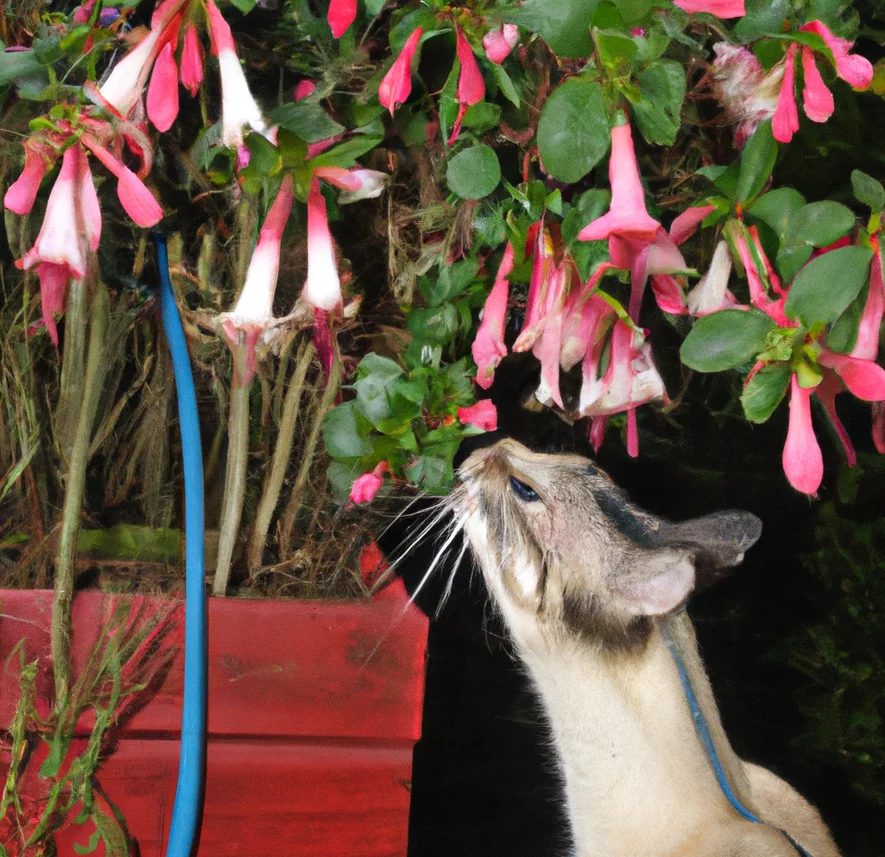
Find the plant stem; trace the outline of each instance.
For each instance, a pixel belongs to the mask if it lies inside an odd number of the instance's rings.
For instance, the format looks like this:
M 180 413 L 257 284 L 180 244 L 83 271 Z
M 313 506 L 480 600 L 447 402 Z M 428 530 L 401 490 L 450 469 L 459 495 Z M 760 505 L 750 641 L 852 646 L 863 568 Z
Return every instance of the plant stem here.
M 70 295 L 65 316 L 65 336 L 60 377 L 60 389 L 58 406 L 56 410 L 54 432 L 63 461 L 69 459 L 75 442 L 74 438 L 79 420 L 79 414 L 84 398 L 85 381 L 83 365 L 86 351 L 86 337 L 88 322 L 88 289 L 86 283 L 73 281 L 70 288 Z
M 295 482 L 280 525 L 280 539 L 281 555 L 288 554 L 291 542 L 291 535 L 297 515 L 301 505 L 301 497 L 312 465 L 324 418 L 335 402 L 340 386 L 342 370 L 340 358 L 336 356 L 330 371 L 328 381 L 307 440 L 302 450 L 302 456 Z
M 230 574 L 233 553 L 238 535 L 245 493 L 249 434 L 249 398 L 250 384 L 241 384 L 235 371 L 230 401 L 229 422 L 229 441 L 224 494 L 220 519 L 218 553 L 212 593 L 216 596 L 225 596 Z
M 70 640 L 75 558 L 80 524 L 91 435 L 106 372 L 105 347 L 109 318 L 107 293 L 103 284 L 96 279 L 91 309 L 88 348 L 82 385 L 83 392 L 75 432 L 70 445 L 61 528 L 54 586 L 51 628 L 51 649 L 54 671 L 56 712 L 60 714 L 66 702 L 70 688 Z M 79 284 L 73 291 L 86 291 L 86 284 Z M 83 306 L 84 311 L 88 302 L 84 299 Z
M 308 343 L 299 350 L 296 365 L 285 396 L 281 421 L 270 468 L 267 472 L 257 512 L 248 554 L 248 570 L 253 571 L 261 565 L 270 523 L 278 502 L 293 445 L 297 416 L 300 409 L 302 393 L 306 374 L 314 355 L 314 346 Z

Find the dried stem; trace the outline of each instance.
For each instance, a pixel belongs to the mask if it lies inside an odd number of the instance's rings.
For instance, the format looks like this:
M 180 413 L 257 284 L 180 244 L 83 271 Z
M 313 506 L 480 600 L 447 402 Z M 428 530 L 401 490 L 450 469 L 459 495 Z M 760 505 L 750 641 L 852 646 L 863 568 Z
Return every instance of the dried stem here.
M 213 585 L 213 595 L 225 596 L 230 575 L 233 553 L 238 535 L 245 495 L 249 432 L 249 398 L 250 384 L 242 385 L 235 374 L 230 400 L 229 443 L 224 493 L 219 527 L 220 531 L 215 575 Z
M 70 639 L 75 557 L 80 524 L 91 436 L 106 372 L 105 348 L 109 318 L 108 297 L 104 285 L 96 280 L 90 315 L 88 349 L 82 386 L 83 392 L 75 431 L 70 448 L 54 588 L 51 628 L 51 648 L 54 670 L 57 714 L 66 706 L 70 686 Z M 85 283 L 72 291 L 86 293 Z M 83 310 L 88 306 L 88 300 L 83 301 Z
M 342 370 L 340 359 L 337 355 L 331 368 L 326 388 L 317 410 L 311 430 L 302 450 L 302 456 L 295 482 L 280 525 L 281 559 L 288 555 L 293 527 L 301 505 L 301 497 L 312 465 L 324 418 L 334 404 L 340 387 Z
M 268 532 L 273 514 L 276 508 L 293 446 L 297 418 L 300 407 L 305 377 L 315 352 L 313 345 L 308 343 L 299 350 L 296 365 L 285 396 L 281 421 L 270 468 L 267 472 L 256 516 L 253 532 L 248 551 L 248 569 L 252 571 L 261 565 Z

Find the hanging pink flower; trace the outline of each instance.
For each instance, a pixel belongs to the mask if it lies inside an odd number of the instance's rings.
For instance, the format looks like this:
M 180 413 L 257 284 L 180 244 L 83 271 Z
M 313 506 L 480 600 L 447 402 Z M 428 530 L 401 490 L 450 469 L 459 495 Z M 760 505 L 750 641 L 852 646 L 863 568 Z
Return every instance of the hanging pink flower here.
M 180 73 L 182 85 L 187 88 L 192 97 L 196 95 L 204 75 L 204 69 L 203 50 L 200 44 L 196 29 L 192 23 L 188 23 L 185 29 L 184 43 L 181 56 L 181 68 Z
M 314 176 L 325 180 L 344 191 L 338 198 L 339 204 L 347 204 L 365 199 L 377 198 L 384 190 L 390 177 L 384 173 L 363 168 L 320 167 L 314 171 Z
M 360 504 L 370 502 L 374 499 L 383 482 L 383 474 L 390 471 L 387 461 L 381 461 L 374 470 L 357 478 L 352 486 L 349 499 L 354 503 Z
M 208 16 L 213 52 L 218 58 L 222 90 L 222 140 L 225 146 L 237 148 L 243 145 L 243 129 L 247 127 L 261 134 L 267 133 L 267 126 L 261 111 L 250 90 L 237 54 L 230 27 L 221 14 L 213 0 L 207 0 L 206 5 Z
M 401 52 L 381 81 L 378 94 L 380 103 L 393 115 L 398 107 L 408 99 L 411 91 L 411 68 L 413 59 L 419 45 L 423 32 L 423 27 L 418 26 L 410 35 L 406 41 Z
M 169 130 L 177 117 L 179 109 L 178 86 L 178 69 L 173 52 L 176 45 L 170 39 L 162 48 L 155 62 L 147 93 L 146 105 L 148 117 L 160 133 Z
M 483 45 L 487 58 L 495 64 L 501 64 L 511 52 L 519 40 L 519 31 L 517 25 L 510 23 L 505 23 L 500 27 L 489 31 L 483 38 Z
M 219 316 L 219 324 L 224 337 L 237 358 L 241 353 L 243 360 L 236 360 L 240 384 L 244 386 L 251 382 L 255 371 L 255 349 L 259 338 L 267 329 L 273 318 L 273 300 L 278 278 L 282 237 L 293 204 L 293 181 L 291 175 L 286 175 L 262 225 L 257 242 L 251 257 L 245 281 L 234 309 L 230 312 Z
M 794 69 L 795 55 L 799 46 L 795 43 L 791 43 L 788 47 L 784 64 L 783 78 L 777 105 L 772 122 L 772 130 L 774 138 L 780 142 L 785 143 L 789 142 L 794 134 L 799 128 L 799 120 L 795 94 L 795 74 Z
M 723 19 L 741 17 L 746 14 L 744 0 L 674 0 L 674 5 L 690 14 L 705 13 L 711 14 Z
M 803 82 L 803 102 L 804 110 L 809 119 L 818 123 L 826 122 L 834 112 L 835 106 L 832 94 L 822 79 L 813 52 L 807 48 L 802 48 Z
M 872 81 L 874 70 L 872 65 L 865 57 L 849 54 L 854 42 L 836 37 L 820 20 L 814 20 L 800 27 L 800 32 L 809 32 L 820 36 L 832 53 L 834 58 L 837 75 L 856 89 L 865 89 L 869 87 Z
M 490 399 L 484 399 L 469 407 L 458 409 L 457 415 L 459 422 L 465 425 L 471 425 L 484 431 L 495 431 L 497 428 L 497 416 L 496 407 Z
M 539 337 L 535 341 L 531 351 L 541 364 L 541 376 L 539 386 L 535 394 L 537 399 L 545 405 L 556 404 L 559 408 L 563 407 L 560 389 L 559 376 L 562 335 L 566 301 L 569 294 L 573 272 L 573 263 L 568 259 L 564 259 L 560 264 L 553 267 L 547 286 L 547 291 Z
M 24 140 L 25 158 L 25 165 L 19 178 L 9 186 L 4 197 L 4 206 L 18 215 L 27 215 L 31 210 L 42 181 L 46 173 L 53 165 L 58 156 L 57 149 L 40 137 L 32 136 Z
M 885 283 L 883 279 L 882 263 L 878 237 L 873 237 L 871 241 L 874 250 L 870 272 L 870 282 L 868 296 L 859 322 L 857 336 L 854 347 L 851 351 L 851 356 L 867 360 L 875 360 L 878 356 L 880 332 L 883 316 L 885 312 Z
M 814 390 L 814 394 L 821 403 L 826 414 L 843 447 L 847 463 L 852 467 L 856 466 L 857 460 L 856 453 L 850 438 L 839 417 L 835 405 L 835 396 L 845 388 L 836 374 L 830 371 L 824 371 L 822 380 Z
M 560 367 L 567 372 L 580 361 L 584 360 L 585 374 L 594 377 L 609 330 L 616 316 L 614 308 L 604 299 L 592 291 L 596 283 L 591 284 L 595 277 L 597 283 L 605 270 L 615 267 L 604 262 L 581 292 L 574 295 L 567 310 L 563 329 L 560 356 Z
M 760 62 L 749 48 L 736 46 L 725 42 L 714 44 L 715 58 L 713 64 L 713 91 L 729 123 L 736 126 L 735 141 L 738 148 L 742 148 L 761 122 L 773 117 L 776 110 L 784 72 L 783 64 L 777 64 L 767 76 Z
M 495 282 L 484 306 L 481 322 L 472 346 L 472 355 L 477 367 L 476 383 L 483 389 L 487 390 L 491 387 L 494 377 L 495 369 L 507 353 L 504 337 L 509 289 L 508 277 L 514 265 L 514 248 L 508 241 L 496 277 Z
M 334 311 L 342 302 L 341 288 L 327 216 L 325 200 L 320 189 L 318 178 L 312 180 L 307 203 L 307 230 L 308 274 L 303 290 L 303 297 L 312 307 L 329 312 Z
M 791 394 L 789 410 L 789 428 L 782 459 L 784 471 L 791 485 L 799 491 L 810 495 L 815 494 L 823 478 L 823 463 L 822 454 L 812 427 L 810 399 L 813 389 L 803 388 L 799 383 L 798 377 L 794 374 L 791 380 Z
M 822 365 L 832 369 L 838 374 L 850 392 L 860 399 L 868 401 L 880 401 L 885 400 L 885 370 L 874 361 L 837 353 L 824 348 L 818 356 L 818 361 Z
M 357 11 L 357 0 L 331 0 L 328 10 L 327 16 L 327 20 L 334 38 L 339 39 L 353 23 L 356 17 Z
M 708 270 L 698 283 L 687 295 L 687 304 L 689 312 L 693 315 L 699 317 L 736 305 L 735 301 L 728 291 L 727 287 L 732 268 L 732 261 L 730 252 L 726 240 L 720 240 L 717 245 Z
M 447 145 L 452 146 L 459 136 L 462 122 L 468 107 L 483 100 L 485 93 L 485 85 L 474 54 L 461 28 L 456 23 L 456 50 L 457 58 L 460 64 L 460 70 L 456 94 L 456 98 L 459 103 L 459 110 L 450 136 Z

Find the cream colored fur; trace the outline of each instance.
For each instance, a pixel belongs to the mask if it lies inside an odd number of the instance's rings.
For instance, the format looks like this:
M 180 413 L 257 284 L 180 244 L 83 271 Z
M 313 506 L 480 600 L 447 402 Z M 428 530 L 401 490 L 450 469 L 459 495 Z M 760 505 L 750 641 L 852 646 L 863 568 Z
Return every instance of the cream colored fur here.
M 695 729 L 675 665 L 660 630 L 665 621 L 679 647 L 731 783 L 746 805 L 769 823 L 787 830 L 815 857 L 840 857 L 818 812 L 786 783 L 765 769 L 738 761 L 725 737 L 690 624 L 684 613 L 651 617 L 650 631 L 640 646 L 611 647 L 587 634 L 569 632 L 562 619 L 565 591 L 580 579 L 601 587 L 608 572 L 594 550 L 603 558 L 616 556 L 605 534 L 593 534 L 593 528 L 612 524 L 592 510 L 592 493 L 577 510 L 564 507 L 574 494 L 562 494 L 562 479 L 585 477 L 588 462 L 574 457 L 538 456 L 509 441 L 496 451 L 475 453 L 462 470 L 466 485 L 462 502 L 467 513 L 465 530 L 495 601 L 543 702 L 560 762 L 576 856 L 581 857 L 796 857 L 797 852 L 784 836 L 772 828 L 742 819 L 725 799 Z M 531 483 L 544 502 L 531 503 L 527 513 L 517 504 L 507 513 L 489 512 L 511 473 Z M 582 530 L 573 537 L 581 544 L 557 551 L 558 533 L 573 531 L 568 526 Z M 609 585 L 606 595 L 597 597 L 604 604 L 618 585 Z M 678 567 L 685 560 L 671 550 L 672 562 Z M 543 579 L 537 555 L 549 566 Z M 501 493 L 499 502 L 515 502 Z

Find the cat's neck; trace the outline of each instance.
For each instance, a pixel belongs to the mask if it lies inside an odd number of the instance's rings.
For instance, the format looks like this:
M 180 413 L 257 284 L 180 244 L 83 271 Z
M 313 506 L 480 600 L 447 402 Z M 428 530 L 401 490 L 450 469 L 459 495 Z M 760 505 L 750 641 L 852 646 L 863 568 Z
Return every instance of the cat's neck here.
M 628 652 L 608 652 L 585 641 L 552 642 L 527 622 L 510 621 L 508 624 L 546 709 L 564 777 L 568 810 L 579 857 L 634 857 L 675 853 L 731 814 L 695 729 L 676 667 L 656 623 L 646 643 Z

